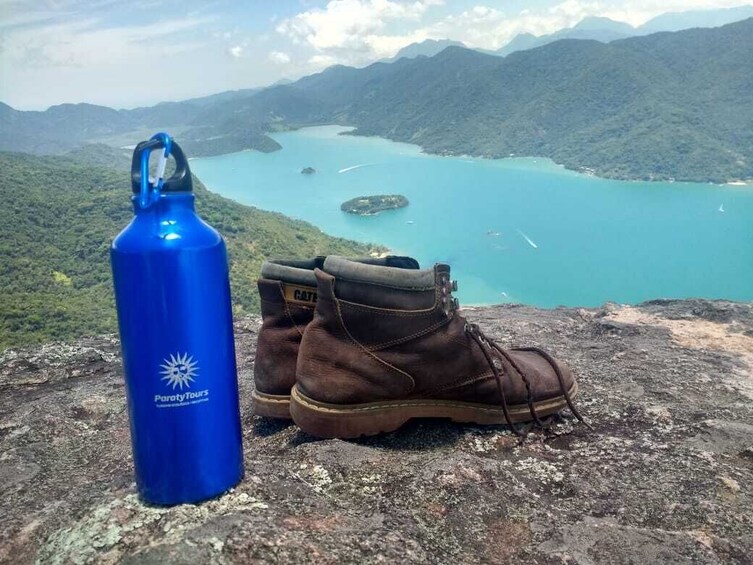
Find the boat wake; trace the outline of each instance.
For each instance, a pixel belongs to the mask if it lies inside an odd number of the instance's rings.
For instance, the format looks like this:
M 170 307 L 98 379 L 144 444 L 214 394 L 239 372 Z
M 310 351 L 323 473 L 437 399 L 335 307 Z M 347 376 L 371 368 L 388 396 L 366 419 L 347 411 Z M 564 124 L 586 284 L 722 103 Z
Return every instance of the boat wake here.
M 357 169 L 364 167 L 375 165 L 378 163 L 365 163 L 363 164 L 359 164 L 338 170 L 339 175 L 340 174 Z
M 538 245 L 528 237 L 525 233 L 518 229 L 517 232 L 526 240 L 528 244 L 532 246 L 533 248 L 538 249 Z

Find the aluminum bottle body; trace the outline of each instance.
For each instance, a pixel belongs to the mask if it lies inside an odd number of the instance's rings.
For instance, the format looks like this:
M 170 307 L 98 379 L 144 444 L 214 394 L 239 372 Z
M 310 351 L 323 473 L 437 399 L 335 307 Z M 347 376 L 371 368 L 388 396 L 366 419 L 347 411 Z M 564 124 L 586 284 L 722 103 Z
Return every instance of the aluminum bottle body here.
M 194 213 L 192 193 L 163 194 L 150 207 L 142 209 L 134 196 L 135 218 L 112 243 L 111 258 L 121 341 L 135 471 L 139 495 L 147 502 L 164 505 L 195 502 L 216 496 L 237 484 L 243 476 L 243 458 L 228 269 L 225 245 L 220 235 Z

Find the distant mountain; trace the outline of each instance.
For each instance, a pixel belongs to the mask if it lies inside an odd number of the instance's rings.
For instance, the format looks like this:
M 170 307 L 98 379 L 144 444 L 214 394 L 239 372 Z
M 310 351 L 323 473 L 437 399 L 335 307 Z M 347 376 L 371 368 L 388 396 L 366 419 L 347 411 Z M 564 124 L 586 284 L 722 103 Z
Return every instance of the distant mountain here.
M 679 12 L 662 14 L 635 28 L 629 24 L 604 17 L 586 17 L 573 27 L 560 30 L 552 34 L 537 36 L 527 33 L 518 34 L 506 45 L 494 52 L 480 51 L 505 56 L 514 52 L 542 46 L 561 39 L 574 39 L 595 40 L 604 43 L 633 36 L 644 35 L 665 31 L 680 31 L 685 29 L 718 27 L 753 17 L 753 4 L 733 8 Z
M 484 53 L 495 55 L 505 56 L 514 52 L 530 49 L 544 45 L 547 41 L 548 36 L 536 36 L 530 33 L 519 33 L 511 41 L 496 51 L 491 51 L 483 50 Z
M 150 131 L 167 129 L 180 134 L 183 147 L 189 152 L 206 156 L 244 149 L 253 149 L 265 152 L 274 151 L 281 147 L 269 137 L 259 123 L 239 124 L 230 119 L 225 123 L 206 123 L 196 119 L 208 108 L 228 105 L 237 100 L 245 100 L 266 88 L 254 88 L 225 92 L 177 102 L 163 102 L 154 106 L 120 110 L 85 103 L 55 105 L 44 111 L 18 111 L 0 102 L 0 130 L 5 134 L 0 137 L 0 151 L 15 151 L 36 154 L 59 154 L 85 144 L 106 142 L 112 145 L 131 145 Z M 281 80 L 277 84 L 289 84 L 291 81 Z
M 245 97 L 260 91 L 265 87 L 260 87 L 258 88 L 242 89 L 223 92 L 185 100 L 177 103 L 161 103 L 164 104 L 192 104 L 202 106 L 206 106 L 218 102 L 222 102 Z M 275 86 L 279 84 L 285 84 L 284 79 L 283 79 L 269 86 Z
M 100 138 L 115 134 L 129 127 L 129 119 L 117 111 L 110 108 L 88 104 L 65 104 L 54 106 L 43 112 L 34 111 L 26 112 L 17 111 L 4 103 L 0 109 L 0 131 L 4 132 L 0 137 L 0 150 L 13 151 L 23 151 L 37 153 L 57 153 L 76 147 L 86 138 Z
M 668 179 L 723 182 L 734 178 L 753 178 L 753 38 L 753 18 L 727 26 L 631 38 L 604 44 L 594 41 L 561 40 L 545 46 L 499 58 L 451 46 L 430 59 L 400 60 L 390 65 L 376 64 L 361 70 L 339 67 L 302 79 L 286 88 L 285 97 L 296 102 L 294 123 L 333 122 L 357 126 L 355 134 L 380 136 L 418 144 L 433 153 L 504 157 L 510 154 L 547 156 L 573 169 L 588 169 L 607 177 L 642 179 Z M 283 93 L 272 88 L 238 104 L 233 113 L 257 113 Z M 276 107 L 275 116 L 285 116 L 285 108 Z M 306 104 L 313 112 L 299 113 Z
M 441 40 L 428 39 L 421 42 L 411 44 L 403 48 L 392 58 L 384 60 L 384 62 L 390 62 L 395 61 L 401 58 L 407 58 L 412 59 L 420 56 L 431 57 L 439 53 L 448 47 L 452 46 L 461 47 L 465 47 L 464 43 L 447 39 Z
M 587 31 L 592 30 L 612 32 L 616 34 L 629 35 L 634 34 L 635 28 L 629 24 L 611 19 L 606 17 L 598 17 L 592 16 L 590 17 L 586 17 L 570 29 L 572 30 Z
M 122 112 L 88 105 L 56 107 L 43 112 L 18 112 L 6 106 L 0 107 L 0 125 L 6 133 L 0 142 L 17 150 L 21 144 L 41 153 L 58 141 L 69 146 L 97 140 L 124 146 L 142 138 L 146 131 L 168 127 L 195 156 L 250 149 L 273 150 L 280 146 L 265 134 L 271 131 L 317 124 L 335 123 L 356 126 L 355 135 L 373 135 L 419 144 L 432 153 L 504 157 L 511 154 L 549 157 L 571 168 L 591 170 L 602 176 L 635 179 L 668 179 L 721 182 L 753 175 L 753 18 L 721 27 L 642 36 L 602 43 L 597 41 L 566 39 L 499 58 L 451 45 L 433 57 L 401 58 L 392 63 L 377 63 L 358 69 L 338 65 L 292 83 L 200 105 L 190 101 Z
M 738 7 L 707 10 L 701 10 L 667 13 L 658 16 L 650 20 L 638 28 L 640 33 L 647 34 L 664 31 L 679 31 L 683 29 L 717 27 L 753 17 L 753 4 Z
M 204 123 L 193 118 L 201 115 L 206 108 L 227 105 L 238 99 L 247 99 L 260 90 L 253 89 L 248 91 L 229 92 L 186 101 L 161 103 L 155 106 L 125 110 L 118 110 L 90 104 L 64 104 L 51 107 L 44 111 L 18 111 L 4 104 L 0 110 L 0 129 L 5 134 L 0 137 L 0 151 L 15 151 L 39 154 L 58 154 L 88 143 L 105 142 L 116 145 L 131 145 L 149 131 L 167 129 L 180 134 L 186 151 L 206 155 L 213 155 L 247 148 L 273 152 L 281 146 L 268 137 L 260 124 L 254 123 L 241 125 L 230 120 L 226 123 Z
M 506 45 L 494 52 L 496 55 L 505 56 L 514 52 L 542 46 L 561 39 L 575 39 L 594 40 L 606 43 L 614 40 L 628 37 L 636 34 L 636 30 L 628 24 L 601 17 L 587 17 L 573 27 L 564 29 L 548 35 L 536 36 L 528 33 L 518 34 Z
M 130 167 L 130 153 L 104 146 L 86 146 L 72 154 L 56 157 L 42 157 L 22 154 L 0 153 L 0 253 L 3 259 L 0 273 L 0 352 L 4 347 L 117 331 L 108 254 L 110 240 L 130 221 L 130 185 L 127 174 Z M 229 250 L 231 283 L 236 313 L 258 311 L 259 302 L 255 283 L 262 261 L 269 256 L 304 257 L 328 253 L 363 254 L 369 251 L 368 246 L 325 235 L 310 224 L 238 204 L 209 192 L 196 180 L 195 193 L 200 214 L 224 234 Z

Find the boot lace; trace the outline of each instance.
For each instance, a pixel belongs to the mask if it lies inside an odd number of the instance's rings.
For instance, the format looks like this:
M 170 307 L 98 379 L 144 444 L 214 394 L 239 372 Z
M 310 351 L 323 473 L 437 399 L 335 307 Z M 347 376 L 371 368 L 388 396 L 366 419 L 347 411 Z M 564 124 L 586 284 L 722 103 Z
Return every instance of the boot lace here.
M 535 425 L 543 429 L 547 427 L 537 414 L 534 403 L 532 386 L 525 374 L 508 350 L 504 349 L 485 335 L 477 324 L 468 322 L 465 318 L 457 314 L 465 322 L 464 331 L 475 342 L 484 356 L 495 378 L 501 401 L 501 405 L 506 422 L 515 434 L 521 437 L 527 435 L 515 426 L 510 415 L 503 386 L 503 376 L 517 374 L 525 384 L 527 395 L 527 402 L 532 419 Z M 535 352 L 547 361 L 557 376 L 560 390 L 566 401 L 568 407 L 577 420 L 592 429 L 574 405 L 566 385 L 564 376 L 556 360 L 546 351 L 537 347 L 520 347 L 513 350 Z M 457 281 L 448 281 L 445 277 L 442 292 L 448 315 L 453 313 L 460 307 L 457 298 L 449 298 L 451 291 L 457 290 Z

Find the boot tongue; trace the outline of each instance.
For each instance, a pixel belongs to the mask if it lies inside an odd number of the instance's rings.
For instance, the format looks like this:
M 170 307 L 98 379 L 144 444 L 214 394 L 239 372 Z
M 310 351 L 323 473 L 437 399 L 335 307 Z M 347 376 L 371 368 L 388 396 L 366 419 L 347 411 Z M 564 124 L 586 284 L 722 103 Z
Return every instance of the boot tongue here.
M 417 260 L 413 258 L 405 256 L 385 256 L 385 262 L 387 266 L 405 269 L 420 269 L 420 266 Z
M 420 267 L 418 261 L 411 257 L 405 256 L 385 255 L 387 256 L 375 257 L 360 257 L 350 260 L 354 262 L 379 266 L 383 266 L 404 269 L 419 269 Z M 319 266 L 320 270 L 323 267 Z
M 317 283 L 313 270 L 313 265 L 315 261 L 303 261 L 297 262 L 291 261 L 285 264 L 281 261 L 265 261 L 262 266 L 261 273 L 262 278 L 281 281 L 285 283 L 290 283 L 312 287 L 316 287 Z
M 410 290 L 428 290 L 435 288 L 435 269 L 400 268 L 393 266 L 388 266 L 358 263 L 341 257 L 331 256 L 326 258 L 322 270 L 333 276 L 355 282 L 359 282 Z M 406 265 L 415 263 L 415 260 L 408 258 L 400 258 L 399 262 Z
M 437 297 L 436 273 L 434 269 L 418 270 L 379 265 L 358 263 L 339 257 L 330 256 L 326 260 L 322 271 L 335 279 L 334 290 L 336 299 L 356 304 L 361 304 L 374 308 L 409 311 L 426 310 L 432 309 L 436 305 Z

